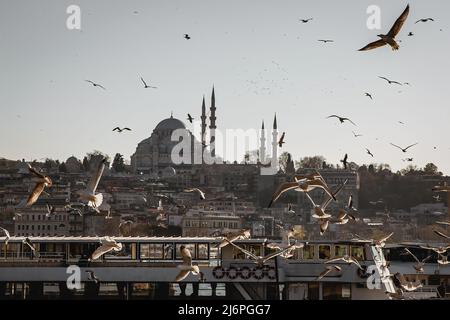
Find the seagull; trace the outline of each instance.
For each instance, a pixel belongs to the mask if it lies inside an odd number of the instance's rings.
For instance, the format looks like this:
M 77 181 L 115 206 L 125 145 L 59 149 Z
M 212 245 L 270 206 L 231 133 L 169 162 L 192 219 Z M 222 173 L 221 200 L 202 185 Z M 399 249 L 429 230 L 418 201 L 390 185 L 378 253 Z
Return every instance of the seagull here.
M 90 258 L 88 259 L 89 261 L 98 259 L 99 258 L 103 255 L 109 252 L 113 251 L 117 252 L 121 251 L 123 247 L 122 243 L 118 243 L 113 239 L 108 236 L 107 236 L 102 239 L 100 239 L 101 246 L 96 249 L 92 254 Z
M 321 179 L 311 179 L 313 180 L 305 179 L 292 182 L 288 182 L 282 183 L 273 195 L 271 200 L 268 206 L 270 208 L 273 203 L 284 193 L 288 191 L 293 189 L 297 191 L 306 193 L 316 188 L 320 188 L 324 190 L 331 197 L 336 200 L 334 195 L 326 183 Z
M 433 230 L 434 233 L 441 237 L 447 239 L 445 240 L 450 240 L 450 236 L 447 235 L 437 230 Z
M 90 80 L 85 80 L 85 81 L 90 83 L 95 87 L 99 87 L 105 90 L 107 89 L 101 85 L 94 82 Z
M 330 40 L 326 39 L 322 40 L 322 39 L 317 41 L 325 43 L 331 42 L 334 42 L 334 40 Z
M 414 291 L 422 287 L 423 286 L 420 280 L 419 281 L 417 277 L 415 282 L 407 282 L 403 275 L 397 272 L 397 273 L 393 275 L 394 277 L 397 281 L 401 288 L 409 292 Z
M 184 279 L 192 272 L 192 274 L 197 275 L 201 272 L 198 265 L 193 265 L 192 262 L 192 258 L 190 250 L 183 245 L 180 246 L 180 251 L 182 258 L 183 262 L 182 264 L 177 266 L 180 270 L 180 271 L 176 277 L 175 281 L 178 282 L 183 280 Z
M 341 272 L 342 270 L 342 268 L 336 265 L 332 265 L 334 266 L 326 266 L 324 271 L 320 273 L 317 279 L 318 280 L 322 279 L 324 277 L 328 274 L 333 271 Z
M 395 84 L 402 85 L 400 82 L 391 80 L 385 77 L 379 76 L 378 77 L 380 78 L 387 81 L 389 84 Z
M 348 214 L 345 210 L 341 209 L 340 209 L 338 213 L 338 215 L 336 219 L 331 221 L 329 221 L 333 224 L 343 225 L 348 223 L 350 215 L 353 218 L 351 219 L 355 219 L 355 217 Z
M 448 256 L 446 256 L 439 254 L 438 260 L 437 261 L 439 265 L 446 265 L 450 263 L 450 261 L 448 261 Z
M 418 144 L 419 143 L 415 143 L 406 147 L 407 148 L 403 148 L 399 146 L 392 143 L 390 143 L 391 145 L 396 147 L 403 151 L 405 153 L 406 153 L 408 149 Z
M 192 123 L 194 118 L 188 113 L 188 117 L 187 120 L 191 123 Z
M 86 273 L 88 273 L 88 279 L 95 282 L 97 285 L 100 281 L 100 279 L 95 275 L 94 271 L 90 270 L 85 270 Z
M 127 127 L 122 128 L 122 130 L 120 127 L 116 127 L 111 131 L 116 131 L 120 133 L 121 133 L 121 132 L 126 130 L 127 131 L 131 131 L 131 129 Z
M 68 213 L 76 213 L 80 215 L 81 217 L 82 215 L 82 211 L 80 209 L 74 208 L 69 204 L 64 207 Z
M 313 18 L 310 18 L 306 19 L 301 19 L 299 20 L 303 23 L 307 23 L 312 20 L 313 20 Z
M 357 210 L 353 205 L 353 196 L 351 193 L 348 199 L 347 208 L 350 210 L 357 211 Z
M 291 228 L 287 230 L 282 230 L 282 242 L 280 243 L 268 243 L 266 246 L 267 248 L 272 249 L 281 250 L 290 246 L 291 246 L 290 240 L 290 238 L 295 237 L 299 234 L 298 230 L 294 229 L 295 228 Z M 304 247 L 304 243 L 299 243 L 292 247 L 291 247 L 292 249 L 284 254 L 283 253 L 283 257 L 287 258 L 293 256 L 289 254 L 292 250 L 299 249 Z
M 339 119 L 340 123 L 344 123 L 344 121 L 348 121 L 352 123 L 352 124 L 356 126 L 356 124 L 351 120 L 349 118 L 343 117 L 336 115 L 331 115 L 326 118 L 330 118 L 334 117 Z
M 205 200 L 205 193 L 201 190 L 198 188 L 191 188 L 183 190 L 186 192 L 198 192 L 200 196 L 201 201 L 202 200 Z
M 148 86 L 144 79 L 141 77 L 140 78 L 144 85 L 144 88 L 152 88 L 156 89 L 158 87 L 152 86 Z
M 318 205 L 317 205 L 309 195 L 308 193 L 305 193 L 308 198 L 311 202 L 313 206 L 314 213 L 311 215 L 313 218 L 322 219 L 327 219 L 331 217 L 331 215 L 326 213 L 325 212 L 325 211 L 327 207 L 331 202 L 333 198 L 329 196 L 324 200 L 322 204 Z M 338 195 L 343 188 L 347 183 L 349 179 L 346 179 L 343 184 L 342 184 L 335 190 L 333 194 L 334 196 Z M 320 221 L 324 224 L 323 226 L 326 230 L 325 220 Z
M 283 132 L 281 137 L 278 142 L 279 147 L 281 148 L 284 143 L 285 143 L 284 140 L 285 136 L 285 132 Z
M 95 193 L 100 180 L 104 170 L 106 161 L 106 158 L 103 158 L 100 162 L 97 168 L 95 174 L 91 178 L 86 189 L 78 192 L 79 195 L 82 200 L 88 201 L 88 206 L 94 208 L 99 213 L 98 207 L 102 204 L 103 200 L 103 195 L 100 193 L 97 194 Z
M 44 175 L 39 172 L 29 164 L 28 165 L 29 170 L 36 179 L 37 177 L 37 182 L 26 202 L 26 207 L 28 207 L 34 204 L 38 199 L 42 192 L 44 192 L 45 187 L 51 187 L 52 185 L 52 181 L 49 177 Z
M 355 138 L 362 136 L 364 135 L 361 134 L 356 134 L 353 130 L 352 132 Z
M 296 242 L 282 250 L 269 254 L 265 256 L 258 256 L 254 254 L 249 251 L 242 248 L 233 243 L 229 242 L 229 244 L 230 244 L 242 252 L 254 261 L 257 265 L 262 266 L 269 260 L 274 258 L 285 253 L 286 252 L 293 250 L 294 247 L 297 246 Z
M 358 50 L 360 51 L 364 51 L 373 49 L 387 45 L 387 44 L 391 46 L 392 50 L 398 50 L 399 46 L 395 39 L 395 38 L 401 29 L 408 16 L 409 12 L 409 3 L 404 11 L 395 22 L 391 29 L 386 35 L 380 34 L 377 36 L 381 38 L 380 39 L 369 44 Z
M 187 34 L 184 34 L 184 38 L 188 40 L 192 38 Z
M 369 241 L 371 242 L 377 247 L 383 248 L 385 246 L 386 242 L 394 233 L 392 231 L 390 234 L 380 239 L 375 239 L 365 240 L 365 241 Z M 357 237 L 364 241 L 362 238 L 356 234 L 355 234 Z
M 436 199 L 434 200 L 438 202 L 442 200 L 441 199 L 440 195 L 435 195 L 437 196 L 433 196 L 433 199 Z
M 431 255 L 427 257 L 421 261 L 407 248 L 404 248 L 405 252 L 413 257 L 416 262 L 413 266 L 417 273 L 422 273 L 424 272 L 424 268 L 425 262 L 431 258 L 432 257 Z
M 56 207 L 54 206 L 52 206 L 47 203 L 46 206 L 47 214 L 46 212 L 46 217 L 49 217 L 50 215 L 55 213 L 56 209 Z
M 403 161 L 412 162 L 413 160 L 413 158 L 407 158 L 403 159 Z
M 5 233 L 5 245 L 7 245 L 10 238 L 10 234 L 9 231 L 4 228 L 0 227 L 0 230 L 3 231 L 4 235 Z
M 329 219 L 327 218 L 322 218 L 324 219 L 319 219 L 319 223 L 320 235 L 322 236 L 325 232 L 327 229 L 329 225 Z
M 405 123 L 401 121 L 398 121 L 398 123 L 404 125 Z
M 370 98 L 372 101 L 373 99 L 373 98 L 371 94 L 366 92 L 365 95 L 366 96 Z
M 355 264 L 359 269 L 363 270 L 359 262 L 354 258 L 348 255 L 343 255 L 345 256 L 339 256 L 329 260 L 325 262 L 326 264 L 335 262 L 339 261 L 343 261 L 347 263 L 348 264 Z
M 410 36 L 414 36 L 414 33 L 413 32 L 409 32 L 408 35 L 408 36 L 412 37 Z
M 432 22 L 436 21 L 432 18 L 423 18 L 418 20 L 414 23 L 416 24 L 420 22 L 423 22 L 434 21 Z
M 218 248 L 222 248 L 231 243 L 237 240 L 248 239 L 251 237 L 250 229 L 243 229 L 239 231 L 232 233 L 232 232 L 225 234 L 225 236 L 220 243 L 219 242 Z
M 36 249 L 31 241 L 27 236 L 22 242 L 24 244 L 28 246 L 31 250 L 33 255 L 38 255 L 37 251 L 36 250 Z
M 366 148 L 366 152 L 371 156 L 374 157 L 374 156 L 368 148 Z
M 347 162 L 348 156 L 347 152 L 344 157 L 345 158 L 339 161 L 342 162 L 344 166 L 345 171 L 347 168 L 348 163 Z
M 431 250 L 439 254 L 444 254 L 450 249 L 450 245 L 445 246 L 441 246 L 435 247 L 431 246 L 428 244 L 425 246 L 420 246 L 420 248 L 427 249 Z
M 295 212 L 291 203 L 288 203 L 287 209 L 288 213 L 294 214 Z

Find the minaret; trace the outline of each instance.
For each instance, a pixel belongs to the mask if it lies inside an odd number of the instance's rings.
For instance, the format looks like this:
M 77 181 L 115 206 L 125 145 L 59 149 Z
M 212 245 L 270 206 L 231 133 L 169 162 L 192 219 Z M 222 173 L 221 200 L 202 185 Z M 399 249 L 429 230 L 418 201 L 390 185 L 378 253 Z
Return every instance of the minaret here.
M 215 121 L 216 121 L 215 111 L 216 109 L 215 104 L 215 100 L 214 85 L 212 89 L 211 103 L 210 112 L 211 110 L 210 119 L 210 127 L 209 125 L 210 133 L 210 145 L 211 155 L 214 159 L 215 155 L 215 133 L 216 125 Z
M 265 159 L 266 146 L 265 131 L 264 125 L 264 121 L 263 119 L 262 124 L 260 139 L 260 146 L 259 157 L 259 161 L 262 163 L 264 163 Z
M 206 112 L 205 97 L 203 96 L 202 106 L 201 125 L 201 134 L 202 150 L 203 150 L 206 143 L 205 138 L 207 124 L 206 126 Z
M 278 144 L 278 137 L 277 124 L 276 113 L 275 113 L 273 125 L 272 138 L 272 161 L 271 159 L 272 164 L 274 163 L 278 163 L 278 148 L 277 150 Z

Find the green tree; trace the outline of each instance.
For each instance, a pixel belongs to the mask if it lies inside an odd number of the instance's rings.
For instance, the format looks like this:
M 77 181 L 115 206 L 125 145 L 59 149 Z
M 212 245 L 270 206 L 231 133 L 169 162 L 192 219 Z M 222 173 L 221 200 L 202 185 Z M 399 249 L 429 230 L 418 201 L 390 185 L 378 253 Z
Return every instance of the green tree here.
M 326 166 L 326 161 L 325 157 L 318 155 L 310 157 L 309 156 L 301 158 L 300 161 L 296 161 L 296 167 L 299 169 L 321 169 L 324 165 L 325 164 Z
M 423 168 L 424 173 L 433 175 L 438 174 L 438 167 L 432 163 L 429 163 L 425 165 L 424 170 Z

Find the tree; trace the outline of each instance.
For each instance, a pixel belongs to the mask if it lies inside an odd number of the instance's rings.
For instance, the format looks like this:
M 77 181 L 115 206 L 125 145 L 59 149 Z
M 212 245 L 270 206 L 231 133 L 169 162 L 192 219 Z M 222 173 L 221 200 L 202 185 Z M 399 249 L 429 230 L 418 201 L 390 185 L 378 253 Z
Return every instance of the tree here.
M 438 174 L 438 167 L 432 163 L 429 163 L 425 165 L 424 170 L 423 168 L 424 173 L 434 175 Z
M 115 172 L 124 172 L 125 170 L 125 166 L 123 157 L 124 156 L 119 153 L 116 153 L 112 164 L 112 168 L 113 168 Z
M 308 157 L 304 157 L 299 160 L 301 161 L 296 161 L 296 167 L 299 169 L 321 169 L 325 163 L 326 166 L 326 160 L 323 156 L 317 155 L 316 156 Z
M 284 152 L 280 155 L 279 159 L 279 163 L 280 169 L 284 172 L 286 172 L 286 170 L 290 161 L 291 161 L 291 156 L 288 152 Z

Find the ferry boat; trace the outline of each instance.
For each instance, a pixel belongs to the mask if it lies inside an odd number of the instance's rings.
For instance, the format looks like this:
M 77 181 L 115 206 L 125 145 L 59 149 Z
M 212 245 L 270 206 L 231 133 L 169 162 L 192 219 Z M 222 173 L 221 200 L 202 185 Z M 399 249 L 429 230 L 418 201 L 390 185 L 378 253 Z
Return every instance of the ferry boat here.
M 123 246 L 120 252 L 109 253 L 94 261 L 89 261 L 89 257 L 100 244 L 99 237 L 28 237 L 38 253 L 34 254 L 28 245 L 24 243 L 25 237 L 14 236 L 5 244 L 5 237 L 0 237 L 0 299 L 184 299 L 188 296 L 192 299 L 298 300 L 357 299 L 388 299 L 386 292 L 395 293 L 396 288 L 388 270 L 383 267 L 386 262 L 384 251 L 369 241 L 346 240 L 342 241 L 305 241 L 303 248 L 297 249 L 287 258 L 279 256 L 260 266 L 234 246 L 228 245 L 219 249 L 221 238 L 201 237 L 110 237 Z M 179 270 L 176 266 L 183 263 L 179 248 L 183 245 L 190 250 L 194 264 L 199 265 L 201 276 L 191 274 L 182 282 L 174 282 Z M 235 240 L 234 244 L 259 256 L 264 256 L 274 251 L 265 246 L 274 240 L 264 239 Z M 345 255 L 356 258 L 361 267 L 341 261 L 325 265 L 326 260 Z M 319 280 L 319 275 L 329 266 L 340 266 L 341 271 L 334 270 Z M 100 282 L 89 280 L 87 270 L 93 271 Z M 394 256 L 395 248 L 390 245 L 387 250 L 389 256 Z M 398 271 L 400 267 L 392 259 L 392 270 Z

